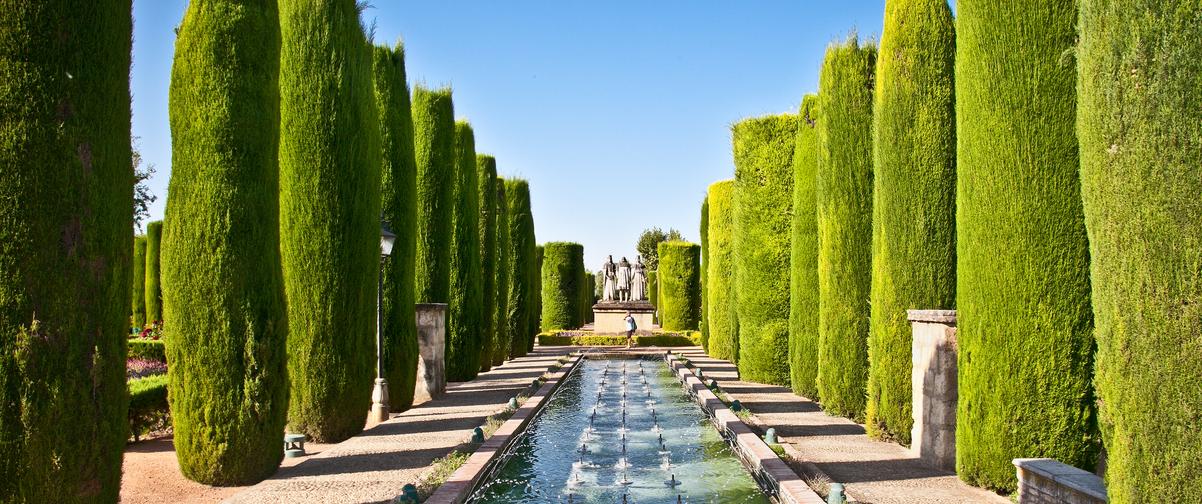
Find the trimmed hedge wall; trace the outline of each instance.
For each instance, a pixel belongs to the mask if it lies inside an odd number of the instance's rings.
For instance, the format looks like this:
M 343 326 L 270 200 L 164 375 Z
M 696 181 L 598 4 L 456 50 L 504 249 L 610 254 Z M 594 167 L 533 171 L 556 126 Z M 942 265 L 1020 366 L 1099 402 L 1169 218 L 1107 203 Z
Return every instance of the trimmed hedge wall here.
M 710 249 L 705 267 L 708 300 L 707 314 L 709 333 L 707 354 L 715 358 L 738 362 L 738 329 L 734 293 L 733 210 L 734 180 L 725 180 L 709 185 L 706 198 L 709 203 L 709 241 Z
M 163 221 L 154 221 L 147 224 L 146 243 L 146 263 L 143 270 L 145 281 L 144 293 L 145 297 L 145 311 L 147 324 L 163 320 L 162 294 L 161 283 L 161 246 L 163 230 Z
M 648 293 L 647 291 L 648 300 L 653 306 L 657 308 L 657 314 L 658 312 L 659 303 L 658 294 L 658 270 L 647 271 L 648 285 L 647 283 Z
M 127 358 L 134 359 L 134 358 L 154 361 L 166 363 L 166 354 L 163 340 L 150 340 L 134 338 L 127 341 Z
M 801 122 L 796 140 L 793 162 L 794 191 L 791 230 L 789 348 L 791 387 L 794 393 L 818 401 L 817 385 L 819 345 L 819 300 L 818 257 L 819 243 L 816 202 L 816 180 L 819 155 L 817 123 L 820 119 L 818 94 L 806 94 L 800 107 Z
M 0 16 L 0 194 L 0 346 L 0 502 L 117 502 L 120 486 L 122 455 L 127 429 L 124 355 L 130 320 L 133 173 L 130 130 L 131 1 L 127 0 L 66 1 L 46 0 L 4 2 Z
M 956 33 L 957 209 L 957 283 L 959 390 L 957 425 L 957 472 L 962 479 L 978 486 L 1005 491 L 1015 490 L 1013 457 L 1049 457 L 1074 466 L 1093 469 L 1099 449 L 1092 382 L 1094 341 L 1090 299 L 1088 242 L 1082 213 L 1077 140 L 1074 129 L 1076 72 L 1070 56 L 1077 38 L 1074 0 L 996 2 L 977 0 L 957 1 Z
M 457 121 L 456 126 L 456 170 L 454 192 L 455 204 L 452 211 L 453 229 L 451 244 L 450 279 L 450 294 L 447 313 L 446 361 L 447 381 L 467 381 L 476 377 L 480 368 L 481 346 L 484 342 L 482 278 L 481 271 L 480 214 L 479 190 L 473 129 L 466 121 Z
M 415 260 L 415 301 L 419 303 L 445 303 L 449 300 L 452 221 L 454 195 L 456 155 L 455 151 L 456 139 L 452 93 L 449 88 L 429 89 L 418 84 L 413 91 L 412 112 L 417 189 L 416 193 Z
M 552 242 L 543 244 L 542 279 L 542 312 L 541 321 L 542 331 L 577 328 L 582 325 L 580 307 L 582 296 L 580 291 L 584 288 L 582 275 L 583 263 L 583 246 L 577 243 L 561 242 Z
M 662 293 L 662 327 L 667 330 L 698 330 L 700 322 L 701 296 L 700 263 L 701 245 L 680 241 L 660 242 L 657 246 L 659 261 L 659 287 Z
M 537 338 L 539 345 L 548 346 L 626 346 L 626 337 L 622 335 L 596 335 L 587 333 L 550 331 L 538 334 Z M 659 332 L 649 335 L 633 335 L 634 346 L 683 347 L 700 345 L 700 331 L 685 331 L 683 332 Z
M 954 20 L 946 0 L 896 0 L 887 4 L 880 53 L 891 55 L 878 61 L 874 108 L 874 142 L 871 299 L 870 330 L 868 344 L 869 369 L 865 427 L 872 438 L 896 440 L 908 446 L 913 423 L 911 398 L 912 338 L 907 309 L 955 309 L 955 105 L 953 80 L 955 48 Z
M 733 148 L 735 168 L 733 255 L 735 268 L 734 291 L 737 299 L 739 370 L 741 380 L 788 386 L 789 380 L 787 325 L 789 306 L 789 277 L 785 273 L 789 267 L 792 190 L 792 160 L 799 120 L 796 115 L 774 115 L 740 121 L 732 127 Z M 718 274 L 730 274 L 719 269 Z M 785 326 L 783 331 L 775 325 Z
M 128 381 L 128 395 L 129 399 L 127 417 L 129 433 L 135 440 L 155 430 L 167 427 L 173 419 L 169 406 L 168 375 L 155 375 Z
M 708 334 L 707 311 L 708 303 L 706 293 L 706 287 L 705 268 L 708 263 L 708 224 L 709 204 L 707 195 L 703 200 L 700 225 L 701 249 L 701 261 L 699 274 L 701 287 L 700 298 L 701 296 L 700 317 L 701 346 L 704 350 L 708 350 Z
M 375 96 L 381 133 L 381 197 L 382 217 L 398 237 L 390 257 L 382 263 L 382 298 L 383 374 L 389 385 L 389 404 L 392 411 L 404 411 L 411 407 L 416 383 L 417 362 L 419 350 L 415 323 L 414 268 L 416 249 L 416 176 L 410 96 L 406 78 L 404 46 L 400 42 L 393 48 L 378 46 L 373 48 L 373 71 Z
M 482 290 L 481 313 L 482 318 L 480 340 L 480 371 L 486 371 L 491 368 L 493 361 L 493 353 L 497 351 L 496 322 L 497 290 L 496 209 L 496 161 L 494 157 L 486 155 L 476 155 L 479 210 L 479 239 L 481 263 L 481 286 Z
M 509 287 L 507 318 L 511 340 L 510 357 L 521 357 L 527 354 L 530 341 L 536 333 L 531 330 L 531 323 L 537 323 L 537 314 L 533 311 L 537 306 L 537 295 L 535 279 L 538 272 L 533 218 L 531 212 L 529 187 L 527 181 L 520 179 L 506 179 L 504 186 L 507 205 L 509 243 L 508 252 L 505 257 Z
M 864 419 L 868 363 L 867 348 L 871 270 L 872 208 L 872 148 L 873 106 L 872 85 L 877 52 L 872 44 L 862 44 L 854 37 L 828 47 L 820 77 L 822 119 L 818 124 L 819 161 L 816 179 L 816 203 L 819 244 L 818 260 L 819 298 L 819 350 L 818 395 L 824 410 L 859 421 Z
M 1106 475 L 1108 496 L 1111 503 L 1184 502 L 1195 500 L 1202 485 L 1202 397 L 1197 390 L 1202 379 L 1202 213 L 1202 73 L 1198 57 L 1202 52 L 1202 4 L 1188 0 L 1165 0 L 1154 2 L 1084 0 L 1080 3 L 1077 88 L 1079 95 L 1076 129 L 1080 142 L 1081 180 L 1092 262 L 1093 302 L 1098 352 L 1095 383 L 1099 397 L 1102 432 L 1107 452 Z
M 584 305 L 584 323 L 594 323 L 594 313 L 592 307 L 597 301 L 596 294 L 596 277 L 585 270 Z
M 134 240 L 134 248 L 132 264 L 132 273 L 131 306 L 132 313 L 131 318 L 131 329 L 136 328 L 140 330 L 146 326 L 145 273 L 147 240 L 145 236 L 136 236 Z
M 496 300 L 494 308 L 495 312 L 495 338 L 493 347 L 492 362 L 494 366 L 501 365 L 509 358 L 512 342 L 512 338 L 509 325 L 509 312 L 510 278 L 511 274 L 508 258 L 510 254 L 510 232 L 508 208 L 506 193 L 506 179 L 498 177 L 495 184 L 496 240 Z
M 370 46 L 361 29 L 356 0 L 284 0 L 280 2 L 281 39 L 280 80 L 280 240 L 289 320 L 288 363 L 290 386 L 288 423 L 290 431 L 307 434 L 314 442 L 336 443 L 363 430 L 374 375 L 377 284 L 380 265 L 380 130 L 374 95 Z
M 530 327 L 527 328 L 527 334 L 526 338 L 527 346 L 527 352 L 533 351 L 535 340 L 534 336 L 538 333 L 542 323 L 543 299 L 542 301 L 543 292 L 541 276 L 544 260 L 544 247 L 541 245 L 536 245 L 534 254 L 535 260 L 535 266 L 531 273 L 531 281 L 534 291 L 533 299 L 535 303 L 535 308 L 531 312 Z

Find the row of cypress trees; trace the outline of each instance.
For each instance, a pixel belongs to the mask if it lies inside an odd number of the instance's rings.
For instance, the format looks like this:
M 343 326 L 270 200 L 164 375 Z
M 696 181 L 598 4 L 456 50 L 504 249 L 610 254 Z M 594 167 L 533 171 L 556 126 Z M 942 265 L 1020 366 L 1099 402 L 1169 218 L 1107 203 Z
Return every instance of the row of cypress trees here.
M 134 241 L 131 299 L 131 327 L 139 329 L 162 319 L 161 258 L 162 221 L 148 222 L 146 234 L 135 236 Z

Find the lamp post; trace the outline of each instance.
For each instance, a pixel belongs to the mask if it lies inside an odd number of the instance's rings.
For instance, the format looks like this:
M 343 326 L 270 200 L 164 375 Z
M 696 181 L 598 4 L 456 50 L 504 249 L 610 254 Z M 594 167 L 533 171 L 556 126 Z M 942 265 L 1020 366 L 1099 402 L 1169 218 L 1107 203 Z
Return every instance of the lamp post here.
M 388 223 L 381 221 L 381 233 L 380 250 L 381 254 L 380 265 L 381 271 L 378 277 L 377 294 L 377 317 L 376 340 L 377 359 L 376 368 L 376 377 L 372 394 L 372 406 L 370 415 L 371 419 L 377 422 L 382 422 L 388 420 L 390 411 L 388 385 L 383 373 L 383 348 L 384 348 L 382 327 L 383 323 L 382 314 L 382 298 L 383 268 L 384 262 L 390 255 L 397 237 L 389 228 Z

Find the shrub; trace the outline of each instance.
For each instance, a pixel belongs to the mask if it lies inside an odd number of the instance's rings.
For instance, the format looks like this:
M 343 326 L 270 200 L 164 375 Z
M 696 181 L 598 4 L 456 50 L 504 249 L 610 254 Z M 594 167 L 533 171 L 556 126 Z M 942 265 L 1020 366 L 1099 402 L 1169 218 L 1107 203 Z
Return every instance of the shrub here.
M 151 432 L 165 429 L 171 424 L 172 418 L 169 406 L 168 375 L 155 375 L 131 380 L 127 384 L 129 401 L 128 412 L 128 424 L 129 434 L 136 440 Z
M 166 355 L 163 340 L 128 339 L 127 344 L 127 357 L 142 359 L 166 363 Z
M 911 385 L 911 327 L 906 314 L 907 309 L 953 309 L 955 305 L 955 107 L 953 83 L 955 46 L 954 24 L 948 3 L 937 0 L 898 0 L 887 4 L 880 52 L 892 57 L 879 59 L 875 84 L 871 300 L 868 391 L 865 423 L 869 436 L 909 443 L 912 424 Z
M 380 255 L 380 131 L 373 87 L 371 51 L 361 29 L 355 0 L 285 0 L 280 3 L 281 36 L 280 85 L 280 193 L 281 249 L 290 328 L 288 340 L 288 368 L 291 383 L 288 422 L 291 431 L 307 435 L 316 442 L 338 442 L 361 431 L 369 404 L 375 357 L 376 300 Z
M 789 240 L 792 187 L 792 160 L 799 120 L 796 115 L 776 115 L 744 120 L 732 126 L 733 151 L 736 171 L 734 195 L 733 238 L 734 285 L 738 323 L 738 369 L 742 380 L 781 385 L 789 385 L 788 345 L 787 332 L 770 331 L 768 326 L 777 321 L 787 321 L 789 306 L 789 277 L 781 272 L 788 272 L 790 248 Z
M 1076 129 L 1079 136 L 1084 213 L 1089 234 L 1097 344 L 1096 381 L 1105 450 L 1107 493 L 1111 503 L 1184 502 L 1195 500 L 1202 483 L 1202 438 L 1197 429 L 1202 402 L 1198 389 L 1202 376 L 1202 240 L 1202 118 L 1202 70 L 1198 58 L 1202 48 L 1198 27 L 1202 25 L 1202 3 L 1180 0 L 1150 2 L 1085 0 L 1080 3 L 1077 88 L 1079 95 Z
M 147 240 L 145 236 L 137 236 L 134 240 L 134 248 L 132 264 L 132 271 L 131 308 L 132 312 L 131 321 L 132 329 L 142 329 L 147 323 L 146 317 L 145 288 L 145 271 Z
M 647 283 L 648 293 L 648 300 L 653 306 L 657 308 L 657 316 L 659 303 L 658 294 L 658 271 L 647 271 L 648 285 Z
M 382 217 L 398 237 L 390 257 L 382 264 L 382 298 L 383 374 L 389 385 L 389 404 L 392 411 L 403 411 L 411 407 L 416 383 L 417 359 L 419 351 L 415 321 L 414 268 L 416 249 L 416 176 L 410 96 L 406 79 L 404 46 L 399 43 L 393 48 L 375 46 L 373 50 L 374 89 L 381 133 L 381 195 Z
M 820 120 L 818 95 L 808 94 L 803 99 L 800 109 L 801 121 L 796 139 L 793 167 L 794 190 L 791 229 L 789 345 L 791 386 L 794 393 L 817 400 L 817 387 L 819 344 L 819 300 L 818 257 L 819 243 L 816 202 L 816 181 L 819 152 L 817 124 Z
M 495 319 L 497 297 L 496 205 L 496 161 L 492 156 L 478 155 L 476 161 L 477 166 L 479 213 L 479 239 L 481 263 L 481 299 L 480 370 L 485 372 L 491 368 L 493 361 L 493 353 L 498 351 L 497 346 Z
M 701 304 L 700 256 L 701 250 L 699 245 L 681 241 L 672 241 L 658 243 L 660 290 L 662 294 L 661 326 L 668 330 L 695 330 L 699 328 Z
M 496 255 L 495 260 L 496 286 L 495 317 L 494 321 L 495 333 L 492 357 L 492 364 L 496 366 L 503 364 L 510 354 L 512 338 L 509 325 L 509 309 L 510 279 L 511 273 L 509 265 L 510 245 L 510 232 L 508 208 L 505 187 L 506 183 L 505 179 L 498 177 L 495 184 L 496 195 L 494 200 L 496 216 L 495 220 L 496 232 Z
M 132 28 L 130 0 L 71 1 L 47 0 L 5 2 L 0 12 L 0 196 L 0 376 L 0 502 L 117 502 L 120 485 L 122 451 L 126 435 L 125 342 L 129 333 L 133 231 L 129 77 Z
M 445 358 L 448 381 L 467 381 L 476 377 L 480 368 L 481 348 L 483 343 L 481 261 L 479 187 L 477 181 L 477 166 L 473 130 L 467 122 L 459 120 L 456 124 L 456 163 L 450 269 L 451 275 L 450 297 L 448 301 L 446 351 Z
M 551 242 L 543 245 L 542 284 L 542 331 L 579 328 L 581 324 L 579 306 L 581 299 L 583 260 L 583 247 L 577 243 L 559 242 Z
M 1093 344 L 1090 305 L 1089 256 L 1080 194 L 1075 116 L 1075 67 L 1065 56 L 1076 43 L 1074 0 L 1005 2 L 966 0 L 957 3 L 956 36 L 957 212 L 957 283 L 959 391 L 956 437 L 957 472 L 962 479 L 976 485 L 1010 492 L 1015 488 L 1013 457 L 1050 457 L 1078 467 L 1093 468 L 1099 450 L 1091 382 Z
M 705 267 L 708 300 L 707 312 L 709 333 L 707 354 L 715 358 L 738 362 L 738 330 L 734 296 L 733 207 L 734 179 L 712 183 L 708 188 L 709 216 L 708 234 L 710 249 Z
M 825 411 L 862 421 L 864 417 L 868 367 L 867 348 L 871 270 L 872 208 L 872 151 L 873 105 L 872 88 L 876 51 L 872 44 L 861 44 L 854 36 L 845 42 L 828 46 L 820 79 L 822 120 L 817 124 L 819 157 L 816 181 L 816 203 L 819 244 L 818 260 L 819 300 L 819 368 L 817 380 L 818 395 Z
M 590 332 L 564 331 L 551 331 L 537 334 L 538 345 L 547 346 L 624 346 L 627 338 L 623 335 L 597 335 Z M 633 342 L 635 346 L 680 347 L 695 346 L 700 343 L 700 333 L 696 331 L 670 331 L 668 332 L 658 332 L 648 335 L 634 335 Z
M 595 295 L 596 287 L 596 277 L 585 270 L 584 303 L 584 323 L 594 323 L 594 313 L 592 307 L 598 301 Z
M 525 338 L 527 345 L 527 352 L 533 351 L 535 341 L 534 336 L 538 333 L 542 323 L 543 299 L 542 301 L 543 292 L 541 278 L 541 272 L 543 267 L 544 251 L 544 247 L 536 244 L 534 252 L 534 268 L 529 272 L 534 292 L 533 299 L 535 306 L 531 312 L 530 325 L 527 329 L 527 335 Z
M 145 264 L 143 270 L 145 281 L 144 291 L 145 301 L 146 323 L 163 320 L 161 277 L 161 245 L 163 230 L 163 221 L 154 221 L 147 224 Z
M 504 187 L 507 207 L 509 233 L 509 248 L 505 257 L 510 283 L 509 288 L 507 316 L 511 341 L 510 357 L 524 357 L 535 332 L 531 332 L 531 323 L 537 323 L 538 317 L 533 310 L 537 307 L 535 275 L 537 262 L 535 244 L 534 225 L 531 212 L 529 187 L 527 181 L 520 179 L 506 179 Z
M 706 284 L 704 270 L 705 266 L 708 262 L 708 221 L 709 205 L 707 196 L 703 201 L 701 213 L 700 229 L 701 245 L 701 261 L 699 274 L 701 303 L 700 312 L 700 331 L 702 335 L 701 344 L 703 350 L 708 350 L 708 334 L 707 311 L 708 303 L 706 297 Z
M 433 90 L 417 85 L 413 91 L 412 112 L 416 174 L 415 277 L 415 301 L 422 303 L 445 303 L 449 300 L 452 221 L 456 157 L 455 150 L 456 138 L 452 94 L 449 88 Z

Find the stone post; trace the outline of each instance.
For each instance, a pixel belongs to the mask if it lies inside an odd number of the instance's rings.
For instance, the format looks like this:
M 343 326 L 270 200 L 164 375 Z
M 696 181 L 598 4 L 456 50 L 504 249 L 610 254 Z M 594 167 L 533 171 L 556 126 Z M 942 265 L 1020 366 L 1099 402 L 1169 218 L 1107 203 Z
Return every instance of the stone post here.
M 955 471 L 955 436 L 958 395 L 956 324 L 956 310 L 908 310 L 908 318 L 912 324 L 912 413 L 914 421 L 911 436 L 911 453 L 932 467 Z
M 414 400 L 414 404 L 429 401 L 442 395 L 446 389 L 445 358 L 445 336 L 447 303 L 418 303 L 415 308 L 419 355 Z

